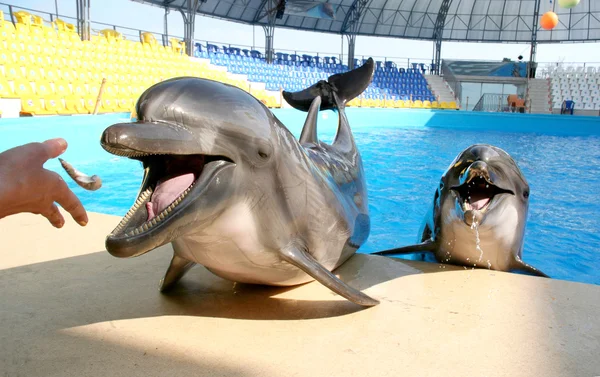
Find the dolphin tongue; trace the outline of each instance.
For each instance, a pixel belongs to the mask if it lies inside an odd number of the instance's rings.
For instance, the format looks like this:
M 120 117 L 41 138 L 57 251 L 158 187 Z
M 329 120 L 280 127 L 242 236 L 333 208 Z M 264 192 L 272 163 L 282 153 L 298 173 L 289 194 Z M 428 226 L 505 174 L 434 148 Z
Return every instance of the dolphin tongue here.
M 470 203 L 472 208 L 476 210 L 481 210 L 485 205 L 489 203 L 490 199 L 486 197 L 487 198 L 483 198 L 476 200 L 471 200 L 471 202 Z
M 159 180 L 150 201 L 146 203 L 146 206 L 148 214 L 147 222 L 151 220 L 158 214 L 159 214 L 173 202 L 193 183 L 195 178 L 194 173 L 187 173 L 164 180 Z
M 478 189 L 474 190 L 473 189 L 469 190 L 469 203 L 472 209 L 476 210 L 480 210 L 484 207 L 489 203 L 490 199 L 487 188 L 483 185 L 479 185 Z

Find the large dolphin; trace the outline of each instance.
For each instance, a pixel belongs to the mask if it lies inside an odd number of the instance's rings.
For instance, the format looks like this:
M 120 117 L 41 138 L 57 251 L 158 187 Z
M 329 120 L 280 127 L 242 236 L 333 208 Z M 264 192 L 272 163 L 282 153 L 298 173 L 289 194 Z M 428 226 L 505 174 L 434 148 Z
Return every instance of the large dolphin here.
M 497 147 L 485 144 L 476 144 L 467 148 L 456 157 L 442 176 L 429 211 L 426 216 L 419 234 L 418 244 L 374 253 L 380 255 L 401 254 L 419 252 L 433 252 L 438 262 L 504 271 L 521 270 L 537 275 L 547 277 L 544 273 L 522 261 L 522 253 L 530 190 L 528 183 L 515 161 L 508 153 Z
M 237 282 L 284 286 L 302 284 L 315 279 L 343 297 L 362 306 L 374 306 L 379 302 L 344 283 L 331 272 L 352 256 L 368 237 L 370 228 L 366 187 L 361 157 L 355 143 L 344 110 L 345 103 L 363 91 L 372 80 L 374 64 L 372 60 L 358 69 L 331 77 L 299 93 L 286 93 L 286 98 L 294 107 L 309 111 L 299 142 L 260 101 L 239 88 L 211 80 L 188 77 L 170 79 L 152 86 L 142 94 L 136 106 L 138 117 L 137 122 L 111 125 L 104 132 L 100 142 L 107 152 L 141 161 L 145 172 L 139 195 L 133 206 L 106 240 L 107 252 L 118 257 L 135 257 L 171 241 L 174 251 L 172 261 L 161 283 L 161 292 L 169 289 L 195 264 L 201 264 L 218 276 Z M 335 141 L 330 145 L 317 140 L 316 124 L 320 107 L 339 109 L 339 125 Z M 309 109 L 302 106 L 308 93 L 312 93 Z

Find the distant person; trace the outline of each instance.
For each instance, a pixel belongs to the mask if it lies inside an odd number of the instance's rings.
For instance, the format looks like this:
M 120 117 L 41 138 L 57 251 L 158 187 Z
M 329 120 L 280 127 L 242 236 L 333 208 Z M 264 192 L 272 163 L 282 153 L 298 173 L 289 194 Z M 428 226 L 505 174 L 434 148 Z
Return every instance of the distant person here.
M 85 226 L 88 221 L 87 213 L 77 196 L 69 189 L 65 181 L 56 173 L 43 168 L 43 164 L 48 160 L 57 157 L 66 151 L 67 143 L 63 138 L 58 138 L 39 143 L 30 143 L 13 148 L 0 153 L 0 219 L 12 215 L 26 212 L 43 215 L 55 228 L 61 228 L 65 221 L 56 204 L 60 204 L 73 218 L 80 226 Z

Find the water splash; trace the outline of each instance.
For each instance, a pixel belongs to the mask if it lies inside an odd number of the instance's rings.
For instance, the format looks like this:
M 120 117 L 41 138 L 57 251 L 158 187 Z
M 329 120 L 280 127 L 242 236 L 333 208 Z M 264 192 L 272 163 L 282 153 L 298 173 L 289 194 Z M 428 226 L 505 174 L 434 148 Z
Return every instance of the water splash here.
M 478 258 L 477 262 L 481 262 L 483 257 L 483 251 L 480 246 L 480 238 L 479 234 L 478 225 L 477 221 L 473 221 L 470 228 L 475 230 L 476 240 L 476 248 L 480 253 L 479 260 Z M 488 264 L 489 266 L 489 262 L 488 260 Z

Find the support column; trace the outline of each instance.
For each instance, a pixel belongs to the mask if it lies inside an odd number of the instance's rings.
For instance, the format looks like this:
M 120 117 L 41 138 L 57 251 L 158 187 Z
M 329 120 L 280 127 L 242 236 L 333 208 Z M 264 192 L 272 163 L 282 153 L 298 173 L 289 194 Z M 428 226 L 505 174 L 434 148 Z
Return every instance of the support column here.
M 354 69 L 355 50 L 356 34 L 347 34 L 346 36 L 348 40 L 348 63 L 347 61 L 348 69 L 350 70 Z
M 280 0 L 267 0 L 267 16 L 268 24 L 262 27 L 265 33 L 265 59 L 268 64 L 271 64 L 274 60 L 274 34 L 276 21 L 278 14 L 281 19 L 285 10 L 285 3 Z
M 163 41 L 163 46 L 167 46 L 168 44 L 169 35 L 168 32 L 168 15 L 170 12 L 170 10 L 168 6 L 165 6 L 164 21 L 164 28 Z
M 347 36 L 349 45 L 348 50 L 348 69 L 350 70 L 354 69 L 354 62 L 356 38 L 360 27 L 360 23 L 363 12 L 369 1 L 365 0 L 355 0 L 352 4 L 344 20 L 341 30 L 341 32 Z
M 433 73 L 439 75 L 441 71 L 441 52 L 443 33 L 444 30 L 446 17 L 450 6 L 453 0 L 443 0 L 440 6 L 436 20 L 435 25 L 433 36 L 435 41 L 434 61 L 434 68 Z
M 77 16 L 77 26 L 78 32 L 83 40 L 90 40 L 90 0 L 76 0 Z
M 186 52 L 188 56 L 193 56 L 194 41 L 195 21 L 196 13 L 198 8 L 199 0 L 187 0 L 187 7 L 186 12 L 180 11 L 182 15 L 184 23 L 184 40 L 186 48 Z
M 527 64 L 527 78 L 534 78 L 533 71 L 535 64 L 537 49 L 537 36 L 539 20 L 539 13 L 541 0 L 537 0 L 534 9 L 533 21 L 532 26 L 532 35 L 530 49 L 530 54 L 529 61 Z

